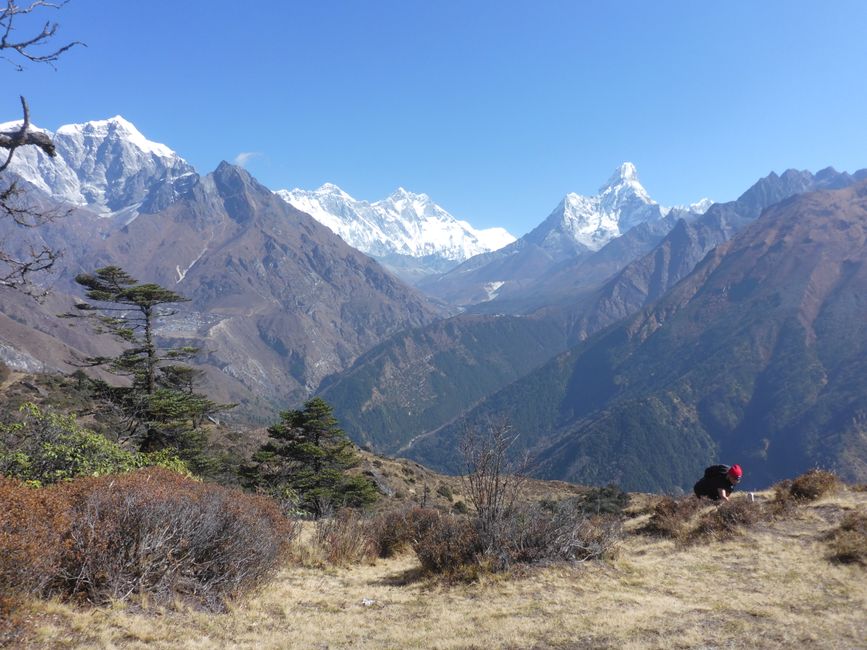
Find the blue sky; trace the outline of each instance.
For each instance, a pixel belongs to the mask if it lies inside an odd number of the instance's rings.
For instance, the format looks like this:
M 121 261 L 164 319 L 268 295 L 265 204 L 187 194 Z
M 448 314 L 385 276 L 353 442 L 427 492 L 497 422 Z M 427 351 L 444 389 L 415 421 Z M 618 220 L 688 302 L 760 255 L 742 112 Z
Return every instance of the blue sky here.
M 53 68 L 31 65 L 22 73 L 0 66 L 0 121 L 19 118 L 18 94 L 28 97 L 34 122 L 46 128 L 121 114 L 153 140 L 167 144 L 204 173 L 247 152 L 246 168 L 269 188 L 312 188 L 331 181 L 359 199 L 382 199 L 399 186 L 427 194 L 454 215 L 479 227 L 503 226 L 520 236 L 542 221 L 567 191 L 592 195 L 622 161 L 634 162 L 651 197 L 668 206 L 708 196 L 719 201 L 734 199 L 759 177 L 788 168 L 856 170 L 867 166 L 867 4 L 859 0 L 641 1 L 316 0 L 245 3 L 226 0 L 72 0 L 50 17 L 60 23 L 59 39 L 83 40 L 88 46 L 70 51 Z

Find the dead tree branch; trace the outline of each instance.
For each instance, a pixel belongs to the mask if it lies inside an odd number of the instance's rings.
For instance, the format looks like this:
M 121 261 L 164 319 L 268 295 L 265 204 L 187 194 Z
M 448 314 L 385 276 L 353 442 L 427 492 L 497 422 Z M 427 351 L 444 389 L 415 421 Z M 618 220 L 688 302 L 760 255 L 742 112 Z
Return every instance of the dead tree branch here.
M 43 132 L 29 130 L 30 124 L 29 108 L 25 98 L 20 96 L 23 113 L 22 125 L 17 131 L 0 133 L 0 148 L 4 148 L 9 150 L 5 163 L 0 168 L 0 172 L 5 171 L 9 164 L 16 149 L 21 146 L 30 145 L 37 146 L 49 156 L 53 158 L 56 154 L 55 147 L 49 136 Z
M 85 45 L 77 40 L 53 49 L 40 52 L 39 49 L 45 47 L 56 35 L 59 25 L 48 21 L 43 24 L 41 29 L 29 36 L 19 36 L 15 25 L 16 21 L 41 9 L 61 9 L 69 0 L 64 0 L 60 2 L 48 2 L 44 0 L 35 0 L 25 6 L 19 6 L 15 0 L 7 0 L 6 6 L 0 10 L 0 51 L 9 51 L 14 52 L 25 60 L 35 63 L 45 63 L 54 67 L 54 62 L 58 60 L 62 54 L 77 45 Z M 19 71 L 23 70 L 24 66 L 4 55 L 0 57 L 12 64 Z

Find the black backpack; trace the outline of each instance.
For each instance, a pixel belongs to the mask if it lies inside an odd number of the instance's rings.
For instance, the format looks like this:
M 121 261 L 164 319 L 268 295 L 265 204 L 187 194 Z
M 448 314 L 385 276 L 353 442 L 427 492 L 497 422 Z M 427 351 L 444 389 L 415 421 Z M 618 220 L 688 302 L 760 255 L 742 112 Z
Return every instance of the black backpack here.
M 709 479 L 714 476 L 723 475 L 727 474 L 730 468 L 730 466 L 722 464 L 707 467 L 704 471 L 704 478 Z

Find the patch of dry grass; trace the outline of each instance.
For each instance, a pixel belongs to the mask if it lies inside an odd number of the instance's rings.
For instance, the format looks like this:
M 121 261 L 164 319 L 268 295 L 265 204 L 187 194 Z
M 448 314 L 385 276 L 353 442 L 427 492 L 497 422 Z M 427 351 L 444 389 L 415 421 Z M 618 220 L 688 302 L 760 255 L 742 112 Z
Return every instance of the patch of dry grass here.
M 867 513 L 867 493 L 843 492 L 792 510 L 787 517 L 750 527 L 738 538 L 683 547 L 671 540 L 630 534 L 617 561 L 530 569 L 521 575 L 485 576 L 472 584 L 449 584 L 421 579 L 416 559 L 411 553 L 347 569 L 292 565 L 281 572 L 277 580 L 252 599 L 233 605 L 227 614 L 164 610 L 137 611 L 123 607 L 82 609 L 51 602 L 35 603 L 36 631 L 24 648 L 327 648 L 626 648 L 691 648 L 712 645 L 727 648 L 861 648 L 867 635 L 867 583 L 862 565 L 828 562 L 826 535 L 852 513 Z

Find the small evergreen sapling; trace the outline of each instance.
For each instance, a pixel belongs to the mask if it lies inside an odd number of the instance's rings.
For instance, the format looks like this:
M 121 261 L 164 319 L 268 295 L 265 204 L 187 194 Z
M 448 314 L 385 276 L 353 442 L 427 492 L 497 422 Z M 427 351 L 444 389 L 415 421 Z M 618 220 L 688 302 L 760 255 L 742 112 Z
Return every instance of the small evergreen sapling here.
M 330 510 L 342 507 L 361 507 L 374 502 L 379 496 L 372 482 L 364 476 L 350 474 L 348 470 L 358 465 L 359 459 L 354 447 L 334 417 L 331 406 L 318 396 L 306 402 L 302 409 L 283 412 L 280 421 L 268 429 L 269 439 L 253 457 L 253 464 L 244 471 L 248 484 L 261 488 L 270 493 L 283 494 L 289 490 L 296 495 L 298 508 L 319 518 Z

